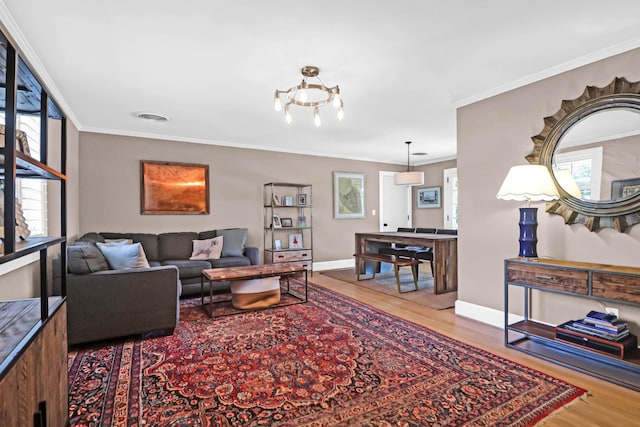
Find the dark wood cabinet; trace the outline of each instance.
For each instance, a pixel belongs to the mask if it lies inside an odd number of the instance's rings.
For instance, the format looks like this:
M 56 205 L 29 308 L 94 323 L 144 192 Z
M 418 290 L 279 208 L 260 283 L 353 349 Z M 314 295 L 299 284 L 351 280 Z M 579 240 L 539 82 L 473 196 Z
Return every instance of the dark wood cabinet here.
M 617 357 L 589 348 L 584 342 L 574 343 L 557 339 L 555 327 L 532 319 L 531 298 L 532 291 L 537 291 L 561 294 L 600 301 L 608 301 L 640 307 L 640 268 L 627 267 L 556 260 L 528 260 L 516 258 L 505 260 L 504 310 L 505 314 L 505 345 L 524 352 L 592 375 L 635 390 L 640 391 L 640 350 L 636 347 L 624 353 L 624 357 Z M 523 289 L 524 315 L 522 320 L 513 323 L 509 322 L 509 300 L 510 290 L 515 287 Z

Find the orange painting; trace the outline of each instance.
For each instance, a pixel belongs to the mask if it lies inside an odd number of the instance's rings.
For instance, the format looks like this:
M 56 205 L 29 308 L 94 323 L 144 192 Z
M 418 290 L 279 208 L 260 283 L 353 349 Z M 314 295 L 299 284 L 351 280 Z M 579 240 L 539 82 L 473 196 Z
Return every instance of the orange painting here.
M 208 165 L 177 163 L 141 161 L 141 214 L 209 214 Z

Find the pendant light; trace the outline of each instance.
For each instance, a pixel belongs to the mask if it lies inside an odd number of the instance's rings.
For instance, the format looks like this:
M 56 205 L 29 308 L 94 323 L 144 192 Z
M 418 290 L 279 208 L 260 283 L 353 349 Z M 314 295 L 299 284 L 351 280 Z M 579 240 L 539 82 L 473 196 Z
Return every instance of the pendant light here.
M 416 171 L 410 171 L 409 154 L 409 146 L 411 143 L 411 141 L 406 141 L 407 147 L 407 171 L 405 172 L 396 173 L 394 177 L 394 184 L 397 185 L 411 186 L 422 185 L 424 184 L 424 172 Z

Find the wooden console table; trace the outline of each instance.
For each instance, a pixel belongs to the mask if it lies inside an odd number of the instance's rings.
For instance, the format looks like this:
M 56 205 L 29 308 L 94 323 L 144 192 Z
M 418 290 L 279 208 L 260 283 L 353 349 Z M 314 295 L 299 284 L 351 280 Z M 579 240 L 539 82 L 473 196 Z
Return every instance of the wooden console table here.
M 457 236 L 453 235 L 441 235 L 421 233 L 401 232 L 373 232 L 369 233 L 355 233 L 355 254 L 377 253 L 376 243 L 393 244 L 402 244 L 410 246 L 415 246 L 432 247 L 434 254 L 434 294 L 440 294 L 455 291 L 457 290 Z
M 640 392 L 640 350 L 636 349 L 621 359 L 606 355 L 588 348 L 585 343 L 579 345 L 556 339 L 553 326 L 532 319 L 531 306 L 531 291 L 562 294 L 574 297 L 599 301 L 608 301 L 640 307 L 640 268 L 545 259 L 529 260 L 523 258 L 505 259 L 505 287 L 504 291 L 505 331 L 505 345 L 509 347 L 606 380 L 635 390 Z M 523 301 L 524 319 L 514 323 L 509 323 L 509 292 L 512 287 L 524 289 Z

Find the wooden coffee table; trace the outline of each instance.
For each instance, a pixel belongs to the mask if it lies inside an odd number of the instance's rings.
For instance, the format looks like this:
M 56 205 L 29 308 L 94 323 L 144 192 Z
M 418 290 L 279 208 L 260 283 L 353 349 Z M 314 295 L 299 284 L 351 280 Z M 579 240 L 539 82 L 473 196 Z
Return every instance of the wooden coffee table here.
M 232 267 L 201 270 L 201 301 L 202 305 L 209 317 L 213 317 L 213 304 L 232 301 L 228 299 L 213 302 L 213 289 L 212 282 L 255 279 L 267 277 L 280 276 L 286 279 L 286 290 L 283 294 L 293 296 L 297 300 L 284 304 L 280 304 L 277 306 L 284 306 L 308 302 L 308 272 L 306 264 L 299 262 L 265 264 L 237 267 Z M 291 292 L 289 281 L 289 276 L 304 274 L 304 297 Z M 205 305 L 205 299 L 204 284 L 205 280 L 209 280 L 209 299 Z M 235 314 L 238 312 L 228 313 Z

